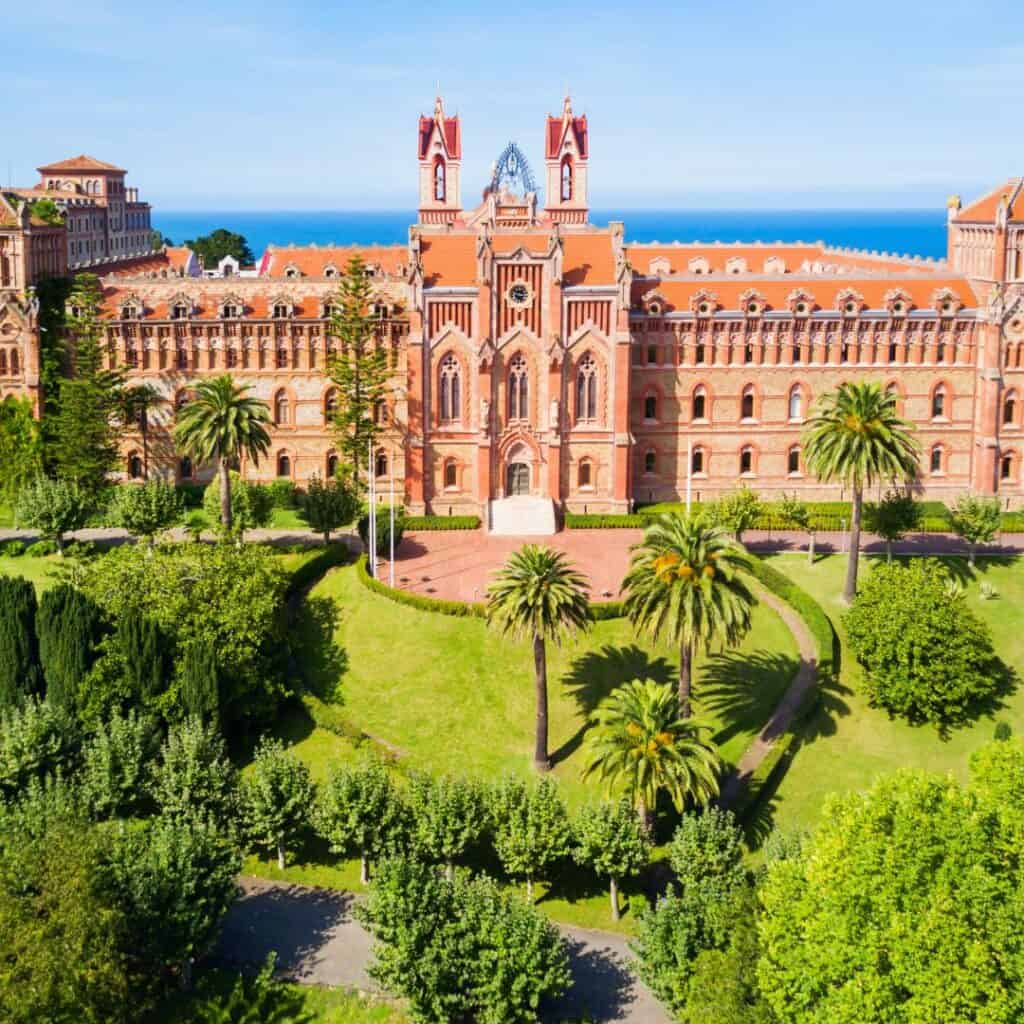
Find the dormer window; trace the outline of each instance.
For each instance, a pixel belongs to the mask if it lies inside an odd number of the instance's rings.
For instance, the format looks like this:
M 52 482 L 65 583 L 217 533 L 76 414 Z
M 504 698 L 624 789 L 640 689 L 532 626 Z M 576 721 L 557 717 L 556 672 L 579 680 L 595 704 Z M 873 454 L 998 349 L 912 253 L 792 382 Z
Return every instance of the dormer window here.
M 241 308 L 238 304 L 231 302 L 233 303 L 225 303 L 222 308 L 222 317 L 228 319 L 239 318 L 241 315 Z
M 285 303 L 276 303 L 273 307 L 273 317 L 276 319 L 284 319 L 289 317 L 291 312 L 289 305 Z
M 327 265 L 324 269 L 324 277 L 328 279 L 333 279 L 338 277 L 338 269 L 333 265 Z
M 133 304 L 126 304 L 121 309 L 121 318 L 125 320 L 139 319 L 140 315 L 139 307 Z
M 187 304 L 183 302 L 177 302 L 173 304 L 171 311 L 171 319 L 176 320 L 183 320 L 188 318 L 189 314 L 189 308 Z
M 905 311 L 905 305 L 902 300 L 898 300 L 893 303 L 891 309 L 893 315 L 897 316 L 902 315 Z
M 795 304 L 794 308 L 794 312 L 799 315 L 804 315 L 808 312 L 808 308 L 807 303 L 803 301 L 800 301 Z
M 295 279 L 300 277 L 301 273 L 297 267 L 294 264 L 290 264 L 285 267 L 284 276 L 288 279 Z

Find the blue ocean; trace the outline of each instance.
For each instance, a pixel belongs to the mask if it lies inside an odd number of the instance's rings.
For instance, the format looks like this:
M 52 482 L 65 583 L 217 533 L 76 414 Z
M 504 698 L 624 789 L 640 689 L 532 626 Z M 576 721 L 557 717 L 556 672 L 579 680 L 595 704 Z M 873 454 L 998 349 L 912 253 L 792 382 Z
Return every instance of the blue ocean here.
M 819 242 L 834 245 L 937 258 L 946 255 L 946 222 L 944 210 L 740 210 L 675 210 L 592 210 L 591 221 L 603 225 L 612 219 L 625 221 L 627 241 Z M 201 211 L 157 211 L 153 213 L 154 226 L 177 245 L 221 227 L 244 235 L 257 258 L 269 244 L 280 245 L 402 243 L 408 239 L 408 226 L 415 221 L 414 211 Z

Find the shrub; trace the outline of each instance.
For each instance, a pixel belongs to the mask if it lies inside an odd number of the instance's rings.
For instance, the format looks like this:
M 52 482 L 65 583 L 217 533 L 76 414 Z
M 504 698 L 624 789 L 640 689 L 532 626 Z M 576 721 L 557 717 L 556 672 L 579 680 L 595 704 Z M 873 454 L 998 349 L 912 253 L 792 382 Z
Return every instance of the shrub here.
M 37 604 L 34 587 L 29 581 L 16 577 L 0 576 L 0 708 L 16 703 L 28 694 L 41 693 L 43 689 L 43 678 L 39 658 L 36 631 Z
M 370 975 L 386 989 L 409 1000 L 414 1020 L 436 1024 L 469 1019 L 485 1024 L 528 1024 L 537 1020 L 541 999 L 558 996 L 570 985 L 567 950 L 554 925 L 515 896 L 504 892 L 486 875 L 471 879 L 461 874 L 450 881 L 430 866 L 403 860 L 383 862 L 366 903 L 357 907 L 357 916 L 376 939 Z
M 64 535 L 85 525 L 90 509 L 90 501 L 87 495 L 74 484 L 63 480 L 54 480 L 40 476 L 24 488 L 19 495 L 17 506 L 18 521 L 39 532 L 42 539 L 54 541 L 57 550 L 63 551 Z
M 266 486 L 270 496 L 271 503 L 274 508 L 291 509 L 298 506 L 299 493 L 294 482 L 288 479 L 274 479 L 270 484 Z
M 651 517 L 646 514 L 593 514 L 565 513 L 565 526 L 570 529 L 645 529 L 650 523 Z
M 158 478 L 139 485 L 126 485 L 118 488 L 111 508 L 110 519 L 112 523 L 125 529 L 134 536 L 144 538 L 152 547 L 156 535 L 178 524 L 182 518 L 183 506 L 181 496 L 171 484 Z
M 845 620 L 850 648 L 865 668 L 865 686 L 872 703 L 913 721 L 927 721 L 942 725 L 962 721 L 976 702 L 995 693 L 999 680 L 999 667 L 988 631 L 962 598 L 952 597 L 947 586 L 948 576 L 944 567 L 934 559 L 917 559 L 905 564 L 882 564 L 864 582 Z
M 273 508 L 271 494 L 266 486 L 242 480 L 237 473 L 231 472 L 231 492 L 232 532 L 241 539 L 246 531 L 269 526 L 271 521 Z M 218 474 L 205 490 L 203 498 L 203 511 L 209 521 L 219 525 L 221 521 L 220 492 L 220 479 Z
M 376 555 L 386 557 L 390 552 L 390 517 L 386 508 L 378 508 L 376 518 Z M 369 551 L 368 539 L 369 527 L 369 515 L 364 515 L 358 520 L 357 529 L 364 551 Z M 403 537 L 405 528 L 404 518 L 396 508 L 395 518 L 394 545 L 397 549 Z
M 74 718 L 60 707 L 31 696 L 19 706 L 0 711 L 0 795 L 9 796 L 22 790 L 32 778 L 42 779 L 45 775 L 66 772 L 73 764 L 77 752 L 79 736 Z
M 755 527 L 765 509 L 757 493 L 744 487 L 737 491 L 726 495 L 713 504 L 711 511 L 711 518 L 714 523 L 733 533 L 738 542 L 742 542 L 743 533 Z
M 743 835 L 731 811 L 712 806 L 701 812 L 684 814 L 670 844 L 669 860 L 683 891 L 697 893 L 709 890 L 720 896 L 726 896 L 744 883 L 745 873 L 742 863 L 743 849 Z
M 44 592 L 40 601 L 37 617 L 37 630 L 39 641 L 39 656 L 45 680 L 47 701 L 71 711 L 77 710 L 81 685 L 95 660 L 102 633 L 100 610 L 87 595 L 65 583 Z
M 403 525 L 408 532 L 453 531 L 470 531 L 478 529 L 481 524 L 480 517 L 474 515 L 452 516 L 426 515 L 422 516 L 407 516 L 403 518 Z
M 605 804 L 589 806 L 583 809 L 573 824 L 574 845 L 573 856 L 577 863 L 590 867 L 597 875 L 608 880 L 612 918 L 619 921 L 618 883 L 635 876 L 647 865 L 650 855 L 650 841 L 629 801 L 620 801 L 612 807 Z
M 5 543 L 0 550 L 5 557 L 13 558 L 21 556 L 26 551 L 26 545 L 24 541 L 18 540 L 11 540 Z
M 303 505 L 305 518 L 313 530 L 323 534 L 325 543 L 329 543 L 331 532 L 351 522 L 360 506 L 356 490 L 350 480 L 329 479 L 322 482 L 317 474 L 310 479 Z
M 887 560 L 892 561 L 892 544 L 918 528 L 922 519 L 922 511 L 920 503 L 916 502 L 911 494 L 898 491 L 889 491 L 879 503 L 869 502 L 864 505 L 864 526 L 867 531 L 878 535 L 886 542 Z
M 486 605 L 482 603 L 472 604 L 463 602 L 443 600 L 392 588 L 369 576 L 367 557 L 363 554 L 358 561 L 357 571 L 360 581 L 369 589 L 393 601 L 421 610 L 459 617 L 466 616 L 486 618 Z
M 988 499 L 965 495 L 958 499 L 950 514 L 950 521 L 953 531 L 969 545 L 969 565 L 974 565 L 977 544 L 991 542 L 1000 528 L 1001 519 L 998 499 Z
M 190 718 L 171 729 L 160 753 L 160 760 L 152 769 L 151 791 L 164 816 L 193 820 L 208 820 L 221 823 L 230 821 L 237 773 L 228 759 L 223 739 L 216 728 L 195 718 Z
M 184 507 L 189 510 L 193 510 L 198 509 L 202 506 L 204 494 L 206 489 L 205 485 L 198 483 L 178 483 L 175 488 L 181 496 Z

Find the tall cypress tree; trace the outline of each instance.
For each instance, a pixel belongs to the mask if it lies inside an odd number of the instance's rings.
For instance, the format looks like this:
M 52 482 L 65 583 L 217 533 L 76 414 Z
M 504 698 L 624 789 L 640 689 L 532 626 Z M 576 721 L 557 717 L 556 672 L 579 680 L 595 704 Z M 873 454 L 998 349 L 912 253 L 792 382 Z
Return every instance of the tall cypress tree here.
M 69 377 L 61 383 L 59 404 L 54 422 L 55 460 L 60 475 L 75 483 L 88 494 L 95 496 L 106 483 L 107 475 L 118 463 L 120 393 L 124 378 L 120 370 L 104 368 L 100 315 L 102 292 L 96 275 L 83 274 L 78 276 L 68 301 L 67 330 L 70 344 Z
M 100 611 L 92 601 L 69 584 L 62 584 L 43 593 L 38 609 L 37 626 L 39 642 L 39 655 L 46 686 L 46 696 L 48 701 L 69 711 L 75 710 L 81 684 L 95 660 L 96 650 L 101 634 Z
M 148 704 L 165 690 L 166 656 L 166 640 L 156 622 L 146 617 L 137 609 L 130 609 L 119 618 L 117 630 L 119 643 L 125 659 L 126 673 L 133 693 L 138 696 L 142 704 Z
M 185 651 L 180 670 L 180 692 L 183 708 L 188 715 L 198 717 L 205 721 L 217 721 L 219 714 L 219 688 L 216 658 L 212 645 L 206 642 L 199 641 L 188 646 Z
M 24 695 L 41 693 L 43 688 L 36 633 L 36 620 L 37 604 L 33 584 L 19 577 L 0 576 L 0 709 L 18 702 Z

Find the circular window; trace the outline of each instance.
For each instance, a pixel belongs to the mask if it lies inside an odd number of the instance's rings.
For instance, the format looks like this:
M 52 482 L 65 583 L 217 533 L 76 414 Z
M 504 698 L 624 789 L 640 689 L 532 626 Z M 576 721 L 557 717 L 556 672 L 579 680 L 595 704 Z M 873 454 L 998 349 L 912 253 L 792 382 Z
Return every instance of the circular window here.
M 892 307 L 893 314 L 899 314 L 903 312 L 904 306 L 902 302 L 895 302 Z
M 756 302 L 751 302 L 748 304 L 747 311 L 750 313 L 758 313 L 758 306 Z
M 942 305 L 942 312 L 947 313 L 951 313 L 953 310 L 953 306 L 951 302 L 945 301 Z
M 845 311 L 851 314 L 856 311 L 856 306 L 854 302 L 848 301 L 845 306 Z
M 532 299 L 532 292 L 528 284 L 524 282 L 514 282 L 508 289 L 506 297 L 509 304 L 517 308 L 521 308 L 529 305 Z
M 798 302 L 795 307 L 795 311 L 800 314 L 805 313 L 807 310 L 806 304 L 803 302 Z
M 709 304 L 705 302 L 701 302 L 698 307 L 698 312 L 704 314 L 709 313 Z

